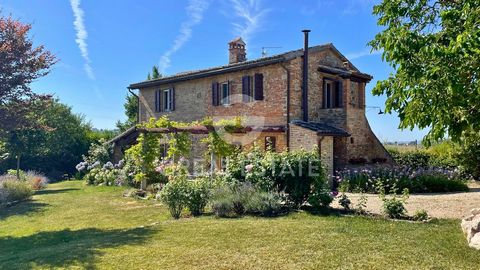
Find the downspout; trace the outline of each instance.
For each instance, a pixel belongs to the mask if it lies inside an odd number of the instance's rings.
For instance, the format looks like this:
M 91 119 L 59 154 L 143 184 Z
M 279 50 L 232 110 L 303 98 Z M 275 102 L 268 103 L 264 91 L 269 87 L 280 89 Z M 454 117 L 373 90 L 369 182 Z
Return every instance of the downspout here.
M 286 143 L 287 151 L 289 151 L 290 147 L 290 130 L 289 126 L 290 122 L 290 70 L 283 64 L 285 63 L 281 63 L 281 67 L 286 71 L 287 79 L 286 96 L 287 94 L 286 105 Z
M 308 60 L 309 44 L 308 37 L 310 30 L 301 30 L 304 34 L 304 46 L 303 67 L 303 80 L 302 85 L 303 83 L 302 92 L 302 99 L 303 117 L 303 121 L 308 122 L 308 69 Z
M 136 97 L 137 101 L 137 108 L 138 106 L 137 115 L 136 123 L 137 125 L 140 121 L 139 119 L 140 117 L 140 107 L 139 96 L 133 92 L 132 93 L 132 89 L 129 87 L 127 87 L 127 89 L 129 92 L 131 94 Z

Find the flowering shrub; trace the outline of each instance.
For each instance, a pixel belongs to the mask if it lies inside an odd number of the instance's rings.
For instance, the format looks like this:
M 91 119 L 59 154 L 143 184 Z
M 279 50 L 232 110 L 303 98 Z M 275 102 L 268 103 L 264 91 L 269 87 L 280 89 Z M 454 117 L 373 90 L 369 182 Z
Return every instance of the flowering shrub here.
M 124 185 L 126 178 L 123 169 L 124 162 L 122 161 L 115 165 L 110 162 L 105 163 L 103 166 L 97 161 L 90 165 L 86 164 L 82 164 L 77 165 L 77 169 L 81 169 L 81 172 L 86 172 L 84 179 L 88 184 L 93 185 L 108 185 L 106 186 L 118 185 L 116 186 Z
M 468 191 L 467 185 L 461 180 L 458 172 L 445 169 L 413 169 L 406 167 L 397 167 L 391 168 L 383 167 L 382 168 L 355 170 L 344 170 L 337 173 L 336 180 L 345 185 L 346 191 L 354 192 L 359 191 L 377 193 L 376 185 L 379 181 L 383 186 L 388 194 L 394 185 L 400 190 L 407 188 L 414 193 L 443 192 L 462 191 Z
M 190 212 L 194 216 L 198 216 L 204 213 L 205 207 L 207 206 L 210 196 L 211 192 L 210 178 L 200 178 L 194 181 L 188 181 L 187 191 L 186 198 L 187 198 L 186 205 Z
M 310 152 L 306 151 L 288 152 L 277 153 L 273 152 L 262 152 L 258 148 L 254 148 L 251 152 L 238 154 L 228 160 L 225 173 L 225 179 L 230 182 L 248 182 L 263 191 L 277 193 L 283 193 L 287 194 L 287 202 L 297 207 L 306 202 L 311 193 L 325 188 L 326 176 L 320 162 L 320 158 L 315 150 Z

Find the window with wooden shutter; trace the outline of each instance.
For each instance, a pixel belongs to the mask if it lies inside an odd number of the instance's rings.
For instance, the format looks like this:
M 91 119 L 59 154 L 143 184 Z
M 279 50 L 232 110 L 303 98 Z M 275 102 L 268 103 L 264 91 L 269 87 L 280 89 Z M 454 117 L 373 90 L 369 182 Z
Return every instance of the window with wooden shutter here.
M 322 108 L 339 108 L 343 107 L 343 86 L 342 81 L 336 81 L 329 79 L 324 79 L 323 82 Z
M 254 75 L 254 99 L 257 100 L 263 100 L 264 98 L 264 91 L 263 78 L 263 74 L 259 73 L 258 73 Z
M 172 109 L 172 93 L 171 89 L 165 89 L 162 94 L 163 106 L 163 111 L 171 111 Z
M 267 151 L 271 151 L 275 152 L 276 150 L 276 137 L 274 136 L 266 136 L 265 139 L 265 150 Z
M 334 104 L 336 108 L 340 108 L 343 107 L 343 85 L 341 81 L 336 81 L 335 84 L 335 102 Z
M 221 84 L 221 86 L 220 93 L 221 91 L 220 100 L 220 104 L 225 105 L 229 105 L 230 103 L 230 82 L 225 82 Z
M 162 112 L 162 94 L 161 90 L 156 90 L 155 93 L 155 111 L 158 112 Z
M 219 91 L 219 84 L 218 82 L 214 82 L 213 84 L 212 82 L 212 106 L 218 106 L 219 104 L 219 98 L 220 100 Z
M 250 102 L 251 100 L 251 76 L 243 76 L 242 79 L 242 98 L 243 102 Z
M 175 97 L 176 99 L 175 94 L 175 89 L 173 86 L 171 90 L 171 95 L 172 103 L 171 110 L 174 111 L 176 106 Z

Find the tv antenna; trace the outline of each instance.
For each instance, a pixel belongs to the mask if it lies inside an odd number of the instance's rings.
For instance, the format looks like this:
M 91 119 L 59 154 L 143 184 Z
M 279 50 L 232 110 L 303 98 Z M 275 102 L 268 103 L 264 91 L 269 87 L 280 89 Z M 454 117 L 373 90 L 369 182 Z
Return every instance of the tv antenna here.
M 283 47 L 271 46 L 269 47 L 262 47 L 262 58 L 267 56 L 268 54 L 267 48 L 268 49 L 276 49 L 281 48 Z

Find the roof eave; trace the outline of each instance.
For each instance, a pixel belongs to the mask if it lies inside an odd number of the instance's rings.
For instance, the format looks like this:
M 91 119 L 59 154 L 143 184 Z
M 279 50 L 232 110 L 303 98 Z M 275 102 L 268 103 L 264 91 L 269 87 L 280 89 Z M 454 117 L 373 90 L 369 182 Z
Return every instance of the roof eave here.
M 132 84 L 128 87 L 131 89 L 138 89 L 172 83 L 202 78 L 228 73 L 235 72 L 241 70 L 258 67 L 279 63 L 285 61 L 285 57 L 281 56 L 281 57 L 270 59 L 263 61 L 254 62 L 250 63 L 234 65 L 216 69 L 204 71 L 200 71 L 196 73 L 181 75 L 173 77 L 141 82 Z

